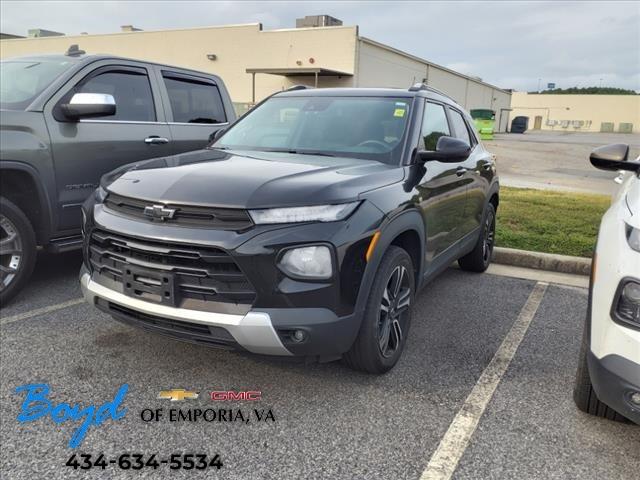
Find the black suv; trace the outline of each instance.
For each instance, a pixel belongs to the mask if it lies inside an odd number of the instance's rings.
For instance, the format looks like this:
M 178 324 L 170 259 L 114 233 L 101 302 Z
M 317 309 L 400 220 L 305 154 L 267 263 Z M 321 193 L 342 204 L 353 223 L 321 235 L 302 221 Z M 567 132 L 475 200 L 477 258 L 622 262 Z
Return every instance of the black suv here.
M 192 342 L 226 348 L 237 348 L 260 354 L 309 357 L 322 361 L 344 357 L 350 367 L 379 374 L 393 367 L 401 355 L 408 334 L 415 291 L 457 259 L 462 269 L 480 272 L 487 269 L 492 255 L 499 188 L 493 158 L 478 140 L 470 116 L 450 98 L 422 84 L 408 89 L 293 89 L 268 98 L 216 138 L 206 150 L 156 159 L 120 169 L 102 178 L 101 186 L 84 206 L 84 264 L 79 277 L 87 301 L 125 323 Z
M 136 161 L 205 148 L 212 134 L 236 118 L 231 100 L 221 80 L 216 75 L 104 55 L 88 55 L 73 45 L 66 54 L 12 58 L 0 63 L 0 304 L 8 301 L 28 280 L 34 266 L 37 244 L 55 253 L 81 247 L 81 205 L 97 187 L 101 176 L 117 167 Z

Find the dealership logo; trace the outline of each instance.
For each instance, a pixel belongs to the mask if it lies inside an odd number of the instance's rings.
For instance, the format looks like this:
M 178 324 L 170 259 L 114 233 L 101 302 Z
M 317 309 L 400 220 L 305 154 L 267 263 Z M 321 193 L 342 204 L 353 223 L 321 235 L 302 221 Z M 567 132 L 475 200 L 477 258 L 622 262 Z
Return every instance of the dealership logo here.
M 260 391 L 234 391 L 230 390 L 228 391 L 214 391 L 210 392 L 210 399 L 213 401 L 257 401 L 262 399 Z
M 46 384 L 26 384 L 16 388 L 16 393 L 25 395 L 17 420 L 21 423 L 32 422 L 48 415 L 55 424 L 61 424 L 68 421 L 81 422 L 79 427 L 74 431 L 67 445 L 71 448 L 77 448 L 83 440 L 91 426 L 99 426 L 108 419 L 119 420 L 125 416 L 127 409 L 121 406 L 128 389 L 128 384 L 123 384 L 118 390 L 112 400 L 106 402 L 99 406 L 95 405 L 82 406 L 79 404 L 73 405 L 66 403 L 55 404 L 48 397 L 51 388 Z
M 173 402 L 178 401 L 183 401 L 186 399 L 197 399 L 199 395 L 195 392 L 182 389 L 173 389 L 171 390 L 161 391 L 158 396 L 159 399 L 168 399 Z
M 162 205 L 154 205 L 145 207 L 144 214 L 149 217 L 163 221 L 167 219 L 172 219 L 176 213 L 176 209 L 167 208 Z

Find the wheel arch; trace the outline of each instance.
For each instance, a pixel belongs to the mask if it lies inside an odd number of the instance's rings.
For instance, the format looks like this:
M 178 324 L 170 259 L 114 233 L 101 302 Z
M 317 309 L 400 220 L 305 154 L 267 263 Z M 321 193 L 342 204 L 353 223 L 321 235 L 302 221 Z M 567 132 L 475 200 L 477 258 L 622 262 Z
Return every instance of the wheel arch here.
M 356 305 L 356 312 L 363 313 L 367 298 L 384 254 L 391 245 L 399 246 L 407 251 L 414 265 L 415 284 L 418 289 L 424 270 L 424 253 L 426 232 L 423 217 L 417 210 L 408 210 L 398 215 L 383 225 L 380 230 L 380 236 L 369 260 L 363 277 Z
M 42 184 L 38 179 L 37 171 L 33 167 L 17 162 L 3 162 L 0 166 L 0 194 L 12 202 L 22 210 L 31 223 L 36 235 L 37 244 L 45 244 L 48 240 L 51 228 L 51 212 L 47 194 Z

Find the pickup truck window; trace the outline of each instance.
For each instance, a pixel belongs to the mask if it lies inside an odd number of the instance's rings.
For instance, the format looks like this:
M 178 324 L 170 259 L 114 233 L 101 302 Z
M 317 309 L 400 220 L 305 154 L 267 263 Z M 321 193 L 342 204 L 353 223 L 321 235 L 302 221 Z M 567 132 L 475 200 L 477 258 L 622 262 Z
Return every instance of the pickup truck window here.
M 116 115 L 100 117 L 97 119 L 128 121 L 156 121 L 156 115 L 151 88 L 147 75 L 132 72 L 118 71 L 108 71 L 91 78 L 76 88 L 75 92 L 90 93 L 100 93 L 113 95 L 116 102 Z
M 0 62 L 0 108 L 10 110 L 22 110 L 29 106 L 33 100 L 60 75 L 75 63 L 70 61 L 50 60 L 13 60 Z
M 224 123 L 227 121 L 223 106 L 222 99 L 218 89 L 214 84 L 183 78 L 163 74 L 163 78 L 168 94 L 173 115 L 173 122 L 184 123 L 204 123 L 211 124 Z

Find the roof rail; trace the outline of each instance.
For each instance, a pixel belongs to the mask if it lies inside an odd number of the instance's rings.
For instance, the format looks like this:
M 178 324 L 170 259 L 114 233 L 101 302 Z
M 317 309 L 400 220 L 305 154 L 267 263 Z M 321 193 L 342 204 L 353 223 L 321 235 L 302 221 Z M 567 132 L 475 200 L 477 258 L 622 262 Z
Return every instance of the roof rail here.
M 300 85 L 295 85 L 285 90 L 286 91 L 294 91 L 308 89 L 314 88 L 304 85 L 302 85 L 298 84 Z
M 79 49 L 79 48 L 78 44 L 72 44 L 65 53 L 66 56 L 77 56 L 82 55 L 87 53 L 83 50 Z
M 437 94 L 441 95 L 455 102 L 455 100 L 450 96 L 442 91 L 428 85 L 424 83 L 416 83 L 409 88 L 409 91 L 415 92 L 418 91 L 430 91 Z

